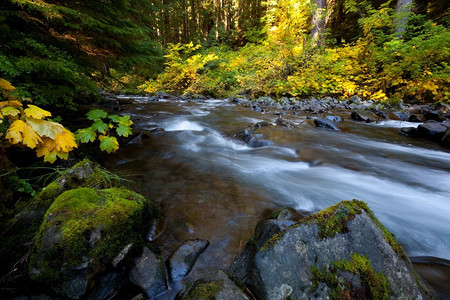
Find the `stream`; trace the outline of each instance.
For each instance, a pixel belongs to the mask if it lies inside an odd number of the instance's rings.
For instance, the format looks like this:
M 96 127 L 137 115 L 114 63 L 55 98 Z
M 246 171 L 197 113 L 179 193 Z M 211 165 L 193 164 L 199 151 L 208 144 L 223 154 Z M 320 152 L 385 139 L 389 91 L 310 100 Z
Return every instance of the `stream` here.
M 215 269 L 227 267 L 252 235 L 257 222 L 278 208 L 290 206 L 305 214 L 311 214 L 343 200 L 359 199 L 365 201 L 388 230 L 393 233 L 410 257 L 433 257 L 444 262 L 450 260 L 450 152 L 435 144 L 403 136 L 398 133 L 399 127 L 417 126 L 418 123 L 391 121 L 368 124 L 346 120 L 336 124 L 340 131 L 316 128 L 306 114 L 289 114 L 283 117 L 296 124 L 296 128 L 277 126 L 264 127 L 257 131 L 261 140 L 269 141 L 267 146 L 255 148 L 232 138 L 233 134 L 258 122 L 265 121 L 274 123 L 278 117 L 272 114 L 263 114 L 224 100 L 149 102 L 143 96 L 122 112 L 133 117 L 136 132 L 164 128 L 154 131 L 150 137 L 141 141 L 120 146 L 118 153 L 108 158 L 107 167 L 138 181 L 138 191 L 150 199 L 161 204 L 166 218 L 166 230 L 157 240 L 165 259 L 183 240 L 197 238 L 209 240 L 210 244 L 185 280 L 192 281 Z

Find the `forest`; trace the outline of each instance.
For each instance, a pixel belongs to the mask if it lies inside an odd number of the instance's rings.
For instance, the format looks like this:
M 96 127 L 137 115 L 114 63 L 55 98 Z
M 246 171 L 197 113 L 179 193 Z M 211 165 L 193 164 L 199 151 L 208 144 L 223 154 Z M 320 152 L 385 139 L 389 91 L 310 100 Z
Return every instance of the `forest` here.
M 4 0 L 0 1 L 0 263 L 0 299 L 301 299 L 312 297 L 335 299 L 449 299 L 450 295 L 450 228 L 449 181 L 450 167 L 450 2 L 446 0 Z M 302 231 L 310 237 L 285 245 Z M 272 272 L 272 264 L 279 266 L 281 282 Z M 308 258 L 300 262 L 286 248 Z M 377 241 L 360 239 L 364 235 L 376 237 Z M 291 274 L 290 264 L 300 266 Z M 332 256 L 322 252 L 330 247 Z M 210 278 L 207 271 L 219 272 Z
M 31 98 L 36 104 L 53 109 L 66 108 L 75 110 L 77 104 L 86 103 L 97 97 L 99 89 L 120 92 L 151 93 L 161 90 L 179 94 L 206 94 L 216 97 L 226 97 L 242 93 L 258 96 L 263 95 L 306 97 L 327 95 L 346 98 L 355 95 L 379 101 L 390 101 L 449 102 L 448 82 L 449 66 L 448 2 L 444 0 L 397 1 L 252 1 L 81 1 L 18 1 L 3 1 L 0 8 L 1 35 L 0 62 L 0 77 L 14 84 L 21 96 Z

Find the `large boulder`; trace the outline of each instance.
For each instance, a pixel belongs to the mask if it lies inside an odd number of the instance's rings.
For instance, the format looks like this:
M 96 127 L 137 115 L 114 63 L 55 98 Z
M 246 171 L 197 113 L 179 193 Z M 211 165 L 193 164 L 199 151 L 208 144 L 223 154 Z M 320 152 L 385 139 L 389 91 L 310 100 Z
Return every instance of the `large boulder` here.
M 36 281 L 40 282 L 52 289 L 57 293 L 72 299 L 78 299 L 84 296 L 94 284 L 106 266 L 110 266 L 119 253 L 129 244 L 143 244 L 143 235 L 140 234 L 146 224 L 158 214 L 158 210 L 154 204 L 137 193 L 121 188 L 114 188 L 99 190 L 91 188 L 81 188 L 67 191 L 58 196 L 45 214 L 44 220 L 38 232 L 30 263 L 30 277 Z
M 101 189 L 111 187 L 119 183 L 114 181 L 118 176 L 113 176 L 88 159 L 84 159 L 76 164 L 71 168 L 61 172 L 59 176 L 52 182 L 45 187 L 35 198 L 35 206 L 43 210 L 43 214 L 48 209 L 55 199 L 65 191 L 82 187 L 87 187 Z
M 313 298 L 330 299 L 385 299 L 389 298 L 404 299 L 415 299 L 434 298 L 433 294 L 416 275 L 409 260 L 398 243 L 376 218 L 364 202 L 353 200 L 340 203 L 308 217 L 304 217 L 294 224 L 274 234 L 277 230 L 265 233 L 258 232 L 247 245 L 245 250 L 246 256 L 240 255 L 231 266 L 229 271 L 246 285 L 258 299 L 308 299 Z

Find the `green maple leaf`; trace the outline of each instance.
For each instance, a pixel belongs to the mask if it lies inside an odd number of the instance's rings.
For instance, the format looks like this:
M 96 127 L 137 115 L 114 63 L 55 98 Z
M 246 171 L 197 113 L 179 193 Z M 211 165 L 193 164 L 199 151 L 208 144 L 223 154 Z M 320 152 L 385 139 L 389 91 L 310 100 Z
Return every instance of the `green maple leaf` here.
M 116 123 L 119 123 L 120 121 L 120 116 L 118 115 L 109 115 L 108 118 L 112 121 Z
M 93 142 L 96 138 L 96 133 L 90 127 L 86 128 L 77 130 L 76 134 L 75 135 L 76 140 L 80 141 L 82 143 Z
M 130 120 L 130 116 L 126 115 L 121 117 L 118 120 L 119 124 L 122 124 L 126 126 L 130 126 L 134 123 Z
M 100 141 L 100 149 L 109 153 L 116 151 L 119 147 L 118 141 L 117 141 L 116 137 L 101 136 L 99 137 Z
M 100 109 L 90 110 L 87 114 L 86 113 L 87 119 L 94 121 L 99 121 L 103 118 L 105 118 L 107 117 L 107 113 L 104 110 Z
M 131 128 L 120 123 L 116 129 L 117 134 L 120 136 L 128 137 L 131 133 L 132 134 Z
M 8 106 L 3 108 L 2 107 L 1 112 L 4 116 L 5 115 L 17 116 L 20 112 L 19 110 L 11 106 Z
M 90 128 L 94 131 L 97 131 L 101 133 L 105 133 L 108 130 L 109 126 L 108 124 L 103 122 L 104 121 L 98 120 L 92 124 Z

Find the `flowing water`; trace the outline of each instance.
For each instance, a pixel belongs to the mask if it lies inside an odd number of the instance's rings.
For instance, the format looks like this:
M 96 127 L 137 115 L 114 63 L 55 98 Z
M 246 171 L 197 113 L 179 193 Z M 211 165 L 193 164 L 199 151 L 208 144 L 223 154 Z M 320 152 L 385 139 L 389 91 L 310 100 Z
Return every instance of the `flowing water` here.
M 275 122 L 277 116 L 259 113 L 229 102 L 215 99 L 195 102 L 147 102 L 143 98 L 124 112 L 131 115 L 138 130 L 165 129 L 140 142 L 121 146 L 119 152 L 108 161 L 108 167 L 133 176 L 139 183 L 139 192 L 162 205 L 167 221 L 166 231 L 157 240 L 166 258 L 183 240 L 195 238 L 208 239 L 211 244 L 198 260 L 187 280 L 193 280 L 214 269 L 227 267 L 244 246 L 253 233 L 256 223 L 275 209 L 289 205 L 306 214 L 313 213 L 345 199 L 357 199 L 365 201 L 384 225 L 394 234 L 410 257 L 424 256 L 450 260 L 450 153 L 437 145 L 399 135 L 398 128 L 412 125 L 406 122 L 392 121 L 375 124 L 356 123 L 348 120 L 338 124 L 340 132 L 316 128 L 305 115 L 285 116 L 298 126 L 290 128 L 279 126 L 264 127 L 258 130 L 259 137 L 270 142 L 268 146 L 253 148 L 242 142 L 231 138 L 234 133 L 260 121 Z

